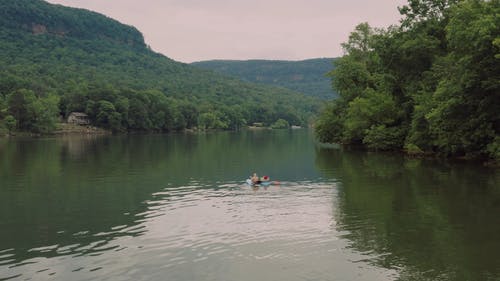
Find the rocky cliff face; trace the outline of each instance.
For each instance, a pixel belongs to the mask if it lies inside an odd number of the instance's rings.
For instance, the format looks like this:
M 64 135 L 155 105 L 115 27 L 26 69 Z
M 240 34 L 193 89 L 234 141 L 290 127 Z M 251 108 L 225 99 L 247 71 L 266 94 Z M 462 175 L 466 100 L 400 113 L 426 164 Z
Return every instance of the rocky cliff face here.
M 33 24 L 32 26 L 32 30 L 33 34 L 37 35 L 42 34 L 48 33 L 47 32 L 47 27 L 45 25 L 37 24 Z
M 59 5 L 54 5 L 41 0 L 0 0 L 0 29 L 11 33 L 22 32 L 28 32 L 35 35 L 50 34 L 61 36 L 75 37 L 79 39 L 104 40 L 108 40 L 141 47 L 146 47 L 143 36 L 136 28 L 122 24 L 117 21 L 100 14 L 86 10 L 66 7 Z

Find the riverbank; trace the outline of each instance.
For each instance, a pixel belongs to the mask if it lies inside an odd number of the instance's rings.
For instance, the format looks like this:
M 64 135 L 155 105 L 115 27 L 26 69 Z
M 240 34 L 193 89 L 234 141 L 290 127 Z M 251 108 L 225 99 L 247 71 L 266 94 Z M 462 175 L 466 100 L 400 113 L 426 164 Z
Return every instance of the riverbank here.
M 320 146 L 327 148 L 339 148 L 347 150 L 354 150 L 365 151 L 383 154 L 401 154 L 409 158 L 432 159 L 440 160 L 447 159 L 445 160 L 475 162 L 481 165 L 491 167 L 496 167 L 500 168 L 500 161 L 482 156 L 446 156 L 438 153 L 409 150 L 376 150 L 370 149 L 362 145 L 342 144 L 337 144 L 321 143 Z M 110 135 L 114 133 L 112 131 L 97 127 L 88 125 L 86 126 L 64 123 L 59 123 L 54 131 L 48 134 L 44 134 L 29 132 L 14 132 L 10 134 L 0 134 L 0 137 L 29 137 L 52 136 L 70 136 L 105 135 Z M 217 130 L 186 129 L 175 133 L 189 133 L 194 134 Z M 274 130 L 270 127 L 250 126 L 244 128 L 244 130 L 254 131 L 269 130 Z M 151 134 L 156 132 L 150 132 L 133 131 L 129 132 L 122 132 L 117 134 Z
M 72 124 L 64 123 L 58 123 L 55 130 L 49 133 L 43 134 L 44 133 L 26 132 L 21 132 L 15 131 L 10 133 L 6 131 L 0 134 L 0 137 L 35 137 L 57 135 L 102 135 L 113 134 L 110 130 L 88 125 L 89 126 L 84 126 Z
M 500 168 L 500 163 L 499 159 L 490 158 L 486 156 L 477 154 L 478 155 L 460 155 L 452 156 L 444 155 L 443 153 L 426 151 L 418 151 L 405 149 L 403 150 L 381 150 L 371 149 L 363 145 L 355 144 L 327 143 L 319 143 L 319 146 L 323 148 L 333 149 L 337 149 L 349 151 L 361 151 L 373 153 L 391 155 L 391 154 L 398 155 L 402 155 L 406 158 L 423 159 L 432 159 L 437 161 L 442 160 L 450 161 L 455 162 L 465 162 L 476 163 L 483 166 L 488 167 Z
M 65 123 L 58 123 L 55 130 L 49 133 L 39 133 L 31 132 L 15 131 L 10 133 L 6 130 L 0 130 L 0 137 L 7 137 L 11 136 L 16 137 L 33 137 L 57 135 L 100 135 L 113 134 L 113 131 L 98 127 L 90 125 L 80 125 Z M 193 128 L 187 129 L 172 132 L 177 132 L 194 133 L 212 131 L 224 131 L 219 129 L 205 129 Z M 263 126 L 247 126 L 238 130 L 270 130 L 277 129 L 271 127 Z M 122 131 L 117 134 L 133 134 L 156 133 L 166 133 L 168 132 L 156 131 Z M 298 126 L 292 126 L 286 129 L 302 129 L 302 127 Z
M 73 124 L 63 123 L 59 123 L 56 130 L 50 134 L 57 135 L 76 135 L 80 134 L 84 135 L 89 134 L 109 134 L 113 133 L 109 130 L 104 129 L 93 126 L 82 126 Z

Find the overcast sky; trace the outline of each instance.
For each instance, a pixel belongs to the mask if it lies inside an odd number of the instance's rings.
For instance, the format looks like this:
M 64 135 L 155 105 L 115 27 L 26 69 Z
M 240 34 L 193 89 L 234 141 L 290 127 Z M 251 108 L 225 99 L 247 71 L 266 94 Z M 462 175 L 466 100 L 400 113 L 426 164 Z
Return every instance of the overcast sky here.
M 128 25 L 133 25 L 143 33 L 147 44 L 154 50 L 178 61 L 187 62 L 214 59 L 272 59 L 295 60 L 323 57 L 334 57 L 342 55 L 340 43 L 345 42 L 349 34 L 358 23 L 366 22 L 375 27 L 384 27 L 398 23 L 400 16 L 396 7 L 406 4 L 406 0 L 141 0 L 49 0 L 48 2 L 89 9 L 106 15 Z

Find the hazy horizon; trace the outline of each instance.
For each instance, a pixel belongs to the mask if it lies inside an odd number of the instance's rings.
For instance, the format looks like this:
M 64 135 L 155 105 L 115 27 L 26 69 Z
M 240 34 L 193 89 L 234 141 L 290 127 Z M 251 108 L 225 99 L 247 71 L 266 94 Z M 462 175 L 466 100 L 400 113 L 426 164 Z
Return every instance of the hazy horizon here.
M 340 43 L 345 42 L 356 25 L 362 22 L 366 22 L 375 27 L 387 27 L 392 24 L 397 24 L 400 18 L 397 7 L 406 4 L 405 0 L 380 0 L 376 1 L 362 0 L 343 1 L 327 0 L 275 0 L 271 1 L 255 0 L 149 0 L 147 5 L 133 0 L 107 1 L 97 0 L 48 0 L 48 2 L 73 7 L 83 8 L 104 14 L 125 24 L 134 26 L 142 32 L 146 42 L 152 49 L 178 61 L 187 63 L 208 60 L 251 60 L 255 59 L 276 60 L 302 60 L 316 58 L 329 58 L 342 56 Z

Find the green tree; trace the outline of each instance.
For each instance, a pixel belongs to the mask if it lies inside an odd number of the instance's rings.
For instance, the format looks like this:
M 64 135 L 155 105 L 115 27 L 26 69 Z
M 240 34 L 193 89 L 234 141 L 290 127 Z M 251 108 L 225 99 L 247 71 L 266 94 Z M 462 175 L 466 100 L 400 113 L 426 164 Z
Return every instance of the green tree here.
M 32 103 L 34 102 L 35 98 L 34 92 L 29 90 L 23 89 L 19 89 L 8 96 L 7 102 L 8 106 L 8 113 L 14 117 L 17 121 L 17 129 L 22 130 L 27 130 L 31 128 L 34 121 L 34 113 L 32 109 Z
M 279 119 L 271 125 L 271 128 L 274 129 L 288 129 L 290 126 L 288 122 L 286 120 L 282 119 Z
M 119 97 L 114 104 L 116 110 L 121 116 L 121 123 L 120 127 L 123 128 L 128 128 L 129 126 L 128 122 L 129 118 L 129 112 L 130 106 L 129 99 L 125 97 Z
M 345 53 L 358 59 L 362 59 L 366 60 L 369 53 L 372 49 L 372 43 L 374 31 L 369 24 L 365 22 L 357 25 L 354 31 L 350 33 L 347 43 L 342 43 L 341 45 Z
M 359 142 L 363 140 L 366 134 L 366 130 L 370 129 L 373 126 L 378 126 L 383 125 L 387 126 L 394 125 L 401 114 L 400 113 L 394 100 L 391 95 L 370 89 L 367 89 L 362 96 L 355 99 L 348 104 L 345 125 L 345 135 L 348 140 L 352 142 Z
M 114 131 L 118 131 L 122 129 L 121 126 L 121 114 L 117 112 L 114 105 L 110 102 L 102 100 L 97 103 L 98 112 L 97 110 L 96 121 L 98 125 L 104 128 L 110 129 Z
M 325 108 L 316 125 L 316 131 L 320 140 L 348 143 L 361 143 L 373 149 L 406 149 L 416 152 L 437 152 L 445 155 L 488 156 L 498 159 L 497 147 L 500 128 L 500 117 L 497 112 L 500 107 L 500 65 L 498 61 L 500 50 L 500 1 L 468 0 L 409 0 L 409 4 L 399 9 L 404 17 L 400 26 L 382 30 L 370 31 L 369 26 L 362 24 L 357 27 L 343 46 L 346 52 L 345 56 L 337 61 L 337 67 L 331 72 L 333 84 L 341 97 Z
M 52 94 L 44 98 L 39 98 L 32 104 L 35 117 L 32 130 L 39 133 L 49 133 L 55 130 L 59 115 L 59 107 L 58 109 L 59 101 L 59 97 Z
M 129 116 L 128 123 L 130 128 L 137 130 L 148 130 L 151 126 L 151 122 L 150 122 L 146 106 L 142 100 L 135 97 L 131 99 L 129 111 L 128 118 Z
M 212 112 L 207 112 L 200 114 L 198 121 L 198 122 L 200 129 L 227 129 L 228 127 L 227 118 L 219 112 L 216 111 Z M 227 119 L 225 120 L 222 119 Z
M 344 105 L 338 101 L 336 102 L 332 102 L 327 104 L 317 119 L 315 123 L 315 131 L 317 136 L 321 142 L 330 143 L 344 143 L 345 121 L 345 112 L 346 110 Z
M 494 44 L 494 40 L 500 36 L 500 17 L 500 6 L 498 1 L 465 1 L 451 9 L 449 22 L 446 28 L 450 51 L 437 65 L 435 73 L 441 77 L 426 116 L 429 123 L 429 129 L 434 138 L 434 143 L 442 152 L 454 154 L 458 153 L 463 154 L 478 153 L 486 150 L 487 145 L 493 142 L 500 129 L 500 117 L 497 112 L 500 107 L 500 66 L 495 56 L 498 50 Z
M 400 12 L 404 17 L 402 21 L 402 26 L 406 28 L 412 28 L 416 24 L 429 21 L 442 20 L 450 6 L 462 0 L 409 0 L 407 5 L 398 8 Z
M 11 94 L 8 99 L 8 112 L 14 117 L 17 122 L 17 129 L 24 131 L 31 131 L 39 133 L 51 133 L 55 128 L 59 112 L 59 97 L 51 94 L 43 98 L 37 98 L 32 90 L 20 89 Z
M 11 115 L 9 115 L 5 117 L 3 121 L 9 133 L 9 135 L 13 131 L 15 130 L 17 122 L 15 118 Z
M 185 102 L 183 102 L 178 105 L 178 109 L 183 116 L 186 124 L 185 125 L 186 128 L 192 128 L 197 126 L 198 118 L 197 120 L 198 114 L 198 110 L 195 105 Z

